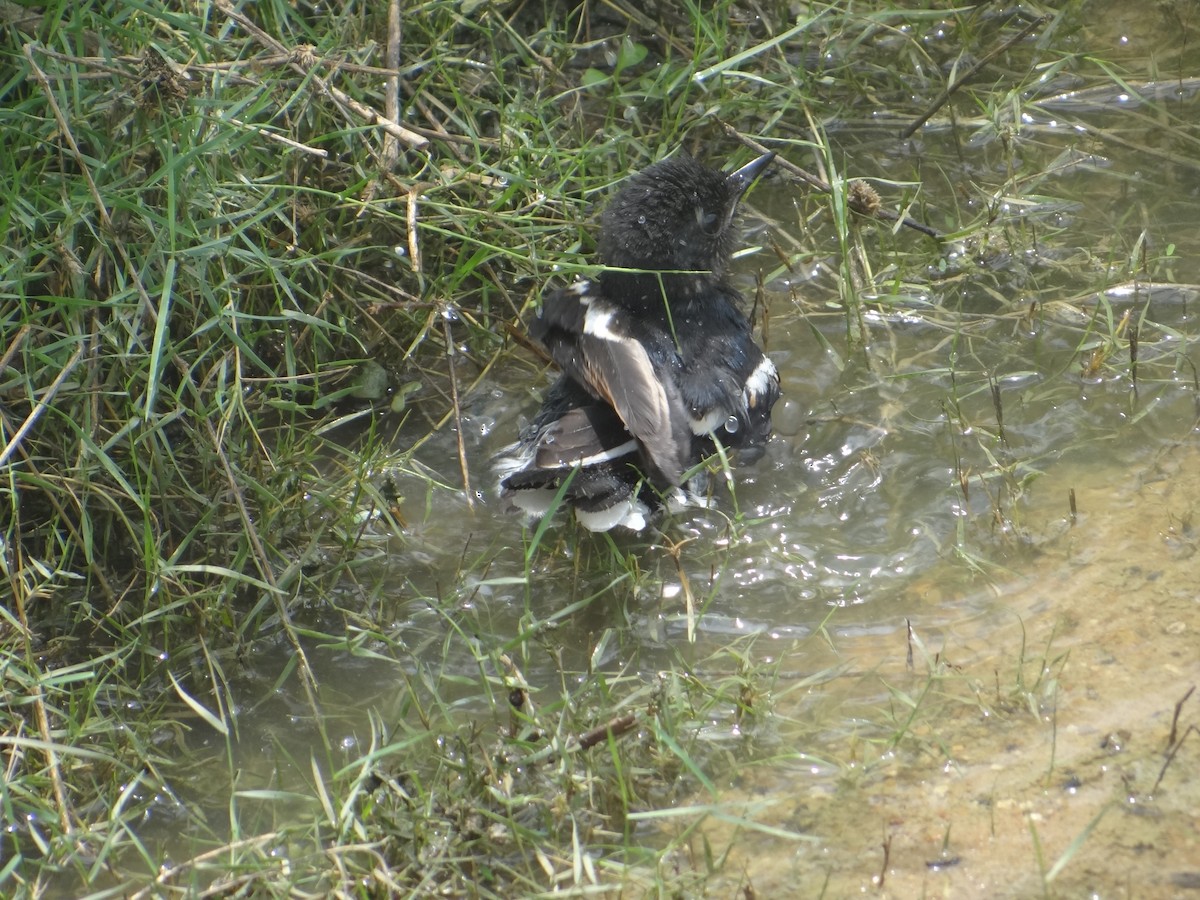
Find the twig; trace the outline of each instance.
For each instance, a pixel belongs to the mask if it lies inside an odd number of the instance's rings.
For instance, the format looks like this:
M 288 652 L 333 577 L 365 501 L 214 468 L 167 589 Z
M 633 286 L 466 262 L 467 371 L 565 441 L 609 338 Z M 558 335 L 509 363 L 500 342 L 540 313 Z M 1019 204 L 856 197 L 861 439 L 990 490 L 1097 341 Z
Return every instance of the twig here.
M 130 79 L 134 77 L 132 70 L 117 67 L 112 63 L 128 63 L 132 65 L 140 62 L 140 57 L 115 57 L 111 58 L 91 57 L 84 57 L 62 53 L 45 47 L 38 47 L 38 51 L 42 56 L 82 67 L 90 71 L 79 72 L 78 68 L 73 69 L 67 74 L 47 73 L 49 77 L 85 81 L 115 76 L 119 78 Z
M 314 148 L 277 133 L 272 132 L 262 127 L 247 123 L 232 117 L 222 117 L 227 122 L 254 132 L 265 138 L 282 144 L 289 147 L 320 158 L 328 158 L 328 151 L 321 148 Z
M 472 494 L 462 421 L 455 361 L 455 352 L 449 318 L 443 315 L 443 320 L 452 404 L 452 411 L 456 428 L 457 448 L 464 491 L 468 508 L 474 510 L 474 498 Z
M 847 196 L 847 205 L 857 213 L 891 222 L 900 222 L 903 226 L 911 228 L 936 239 L 941 240 L 943 236 L 936 229 L 908 217 L 902 217 L 898 214 L 882 207 L 874 208 L 862 204 L 852 196 Z M 798 178 L 823 193 L 832 193 L 833 189 L 827 182 L 782 157 L 777 157 L 774 164 L 779 168 Z M 759 153 L 768 153 L 769 148 L 757 141 L 743 134 L 730 124 L 722 123 L 726 134 Z
M 389 6 L 387 46 L 385 57 L 385 63 L 390 72 L 385 81 L 385 113 L 390 120 L 397 121 L 400 116 L 400 78 L 399 74 L 402 33 L 400 6 L 399 0 L 390 0 Z M 383 158 L 385 169 L 390 171 L 394 166 L 399 156 L 399 143 L 393 135 L 385 133 L 383 144 Z
M 694 596 L 681 557 L 681 552 L 684 545 L 690 542 L 694 538 L 686 538 L 676 542 L 664 541 L 664 547 L 674 562 L 685 602 L 685 608 L 687 619 L 687 639 L 690 644 L 695 642 L 696 617 Z
M 637 714 L 629 713 L 613 719 L 608 722 L 581 735 L 578 740 L 579 749 L 587 750 L 599 743 L 613 737 L 619 737 L 634 728 L 637 723 Z
M 522 330 L 509 321 L 503 321 L 502 326 L 507 336 L 524 349 L 537 357 L 542 364 L 553 365 L 553 359 L 545 349 L 526 335 Z
M 1170 750 L 1165 760 L 1158 776 L 1150 792 L 1151 796 L 1156 792 L 1164 777 L 1168 768 L 1173 761 L 1177 753 L 1189 735 L 1193 733 L 1200 735 L 1200 729 L 1195 725 L 1189 725 L 1180 738 Z
M 923 114 L 909 126 L 900 132 L 899 136 L 902 140 L 908 138 L 937 112 L 962 85 L 994 58 L 1025 38 L 1037 28 L 1049 20 L 1051 16 L 1042 16 L 1030 23 L 1020 32 L 984 56 L 946 87 Z
M 41 415 L 48 407 L 64 381 L 74 368 L 83 352 L 83 347 L 79 346 L 63 367 L 49 387 L 43 394 L 9 441 L 0 453 L 0 467 L 4 464 L 20 444 L 24 437 L 33 426 Z
M 428 139 L 400 125 L 366 105 L 354 99 L 313 71 L 314 66 L 307 69 L 300 62 L 296 54 L 275 38 L 260 28 L 244 14 L 234 8 L 225 0 L 217 0 L 218 9 L 239 24 L 257 40 L 275 52 L 289 55 L 291 68 L 301 75 L 312 79 L 321 91 L 371 125 L 375 126 L 413 149 L 423 149 L 429 145 Z
M 883 888 L 890 859 L 890 852 L 892 841 L 892 835 L 888 833 L 881 845 L 883 852 L 883 858 L 880 873 L 875 886 L 878 890 Z
M 441 102 L 432 97 L 425 98 L 418 96 L 414 98 L 414 106 L 425 118 L 431 127 L 422 130 L 435 136 L 446 144 L 446 148 L 465 166 L 470 165 L 467 155 L 455 145 L 460 144 L 476 146 L 499 147 L 499 141 L 494 138 L 483 136 L 456 135 L 447 131 L 436 118 L 430 104 L 437 106 L 449 117 L 450 112 Z
M 407 194 L 406 217 L 406 225 L 410 264 L 415 274 L 421 279 L 423 268 L 418 235 L 418 201 L 423 185 L 415 184 L 409 187 Z
M 455 407 L 451 407 L 433 426 L 427 433 L 413 443 L 409 449 L 410 454 L 421 447 L 447 424 L 455 415 Z M 487 380 L 493 366 L 505 355 L 501 352 L 497 352 L 492 357 L 478 372 L 474 380 L 467 387 L 464 393 L 469 394 L 479 385 Z
M 0 374 L 7 368 L 28 335 L 32 329 L 31 324 L 25 324 L 18 330 L 17 334 L 13 336 L 4 352 L 0 357 Z
M 1168 749 L 1176 743 L 1178 722 L 1181 712 L 1182 707 L 1195 691 L 1197 686 L 1192 685 L 1179 701 L 1175 704 L 1170 733 L 1167 744 Z

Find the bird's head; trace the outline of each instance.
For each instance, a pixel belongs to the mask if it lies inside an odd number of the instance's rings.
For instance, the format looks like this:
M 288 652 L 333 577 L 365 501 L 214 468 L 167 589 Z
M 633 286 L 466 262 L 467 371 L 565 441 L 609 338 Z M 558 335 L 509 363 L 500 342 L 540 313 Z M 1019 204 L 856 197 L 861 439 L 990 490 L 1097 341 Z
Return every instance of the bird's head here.
M 602 262 L 608 266 L 659 271 L 681 270 L 710 272 L 719 279 L 730 261 L 735 243 L 734 219 L 740 199 L 775 156 L 769 152 L 733 172 L 725 172 L 708 167 L 684 154 L 654 164 L 631 178 L 607 205 L 602 218 L 599 251 Z

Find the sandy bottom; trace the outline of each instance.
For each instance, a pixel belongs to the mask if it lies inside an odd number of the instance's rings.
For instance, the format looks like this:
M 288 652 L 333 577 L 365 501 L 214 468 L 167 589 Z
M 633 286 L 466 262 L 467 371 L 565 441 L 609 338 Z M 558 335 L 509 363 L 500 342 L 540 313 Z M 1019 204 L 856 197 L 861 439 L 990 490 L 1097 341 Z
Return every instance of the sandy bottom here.
M 721 878 L 709 882 L 709 896 L 806 897 L 1200 897 L 1200 688 L 1183 703 L 1173 728 L 1176 706 L 1200 680 L 1200 537 L 1192 524 L 1200 504 L 1200 452 L 1191 444 L 1164 450 L 1140 472 L 1107 469 L 1101 462 L 1057 468 L 1037 486 L 1045 507 L 1035 500 L 1024 520 L 1045 535 L 1012 579 L 992 577 L 990 612 L 952 624 L 925 645 L 948 663 L 933 680 L 919 657 L 911 672 L 894 640 L 867 635 L 842 641 L 837 650 L 847 658 L 873 660 L 871 677 L 817 689 L 843 718 L 870 692 L 878 724 L 880 687 L 886 683 L 916 697 L 928 688 L 912 726 L 892 751 L 875 738 L 793 749 L 836 761 L 843 772 L 824 777 L 768 764 L 748 768 L 721 799 L 757 824 L 806 836 L 800 841 L 707 821 L 703 835 L 717 851 L 733 845 Z M 801 721 L 814 715 L 812 699 L 793 713 L 781 699 L 775 712 Z M 1065 520 L 1067 491 L 1074 487 L 1080 516 L 1072 528 Z M 929 582 L 929 604 L 954 603 Z M 1019 671 L 1025 688 L 1015 691 Z

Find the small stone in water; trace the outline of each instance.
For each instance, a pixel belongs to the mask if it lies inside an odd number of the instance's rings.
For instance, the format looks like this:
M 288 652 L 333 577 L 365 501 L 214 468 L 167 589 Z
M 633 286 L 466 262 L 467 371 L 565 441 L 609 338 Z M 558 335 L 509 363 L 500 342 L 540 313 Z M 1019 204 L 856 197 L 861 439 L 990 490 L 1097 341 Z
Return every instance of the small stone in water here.
M 789 398 L 785 398 L 776 404 L 772 411 L 772 427 L 778 433 L 785 436 L 794 436 L 802 429 L 805 423 L 804 408 L 797 402 Z

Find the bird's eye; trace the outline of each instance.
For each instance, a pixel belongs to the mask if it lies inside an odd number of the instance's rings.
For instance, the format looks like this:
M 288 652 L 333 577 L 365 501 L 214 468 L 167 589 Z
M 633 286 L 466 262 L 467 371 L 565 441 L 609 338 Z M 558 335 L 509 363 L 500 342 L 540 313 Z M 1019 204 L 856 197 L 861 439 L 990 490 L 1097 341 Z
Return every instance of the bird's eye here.
M 702 230 L 709 234 L 714 234 L 717 230 L 719 215 L 714 212 L 707 212 L 702 209 L 697 209 L 697 219 Z

